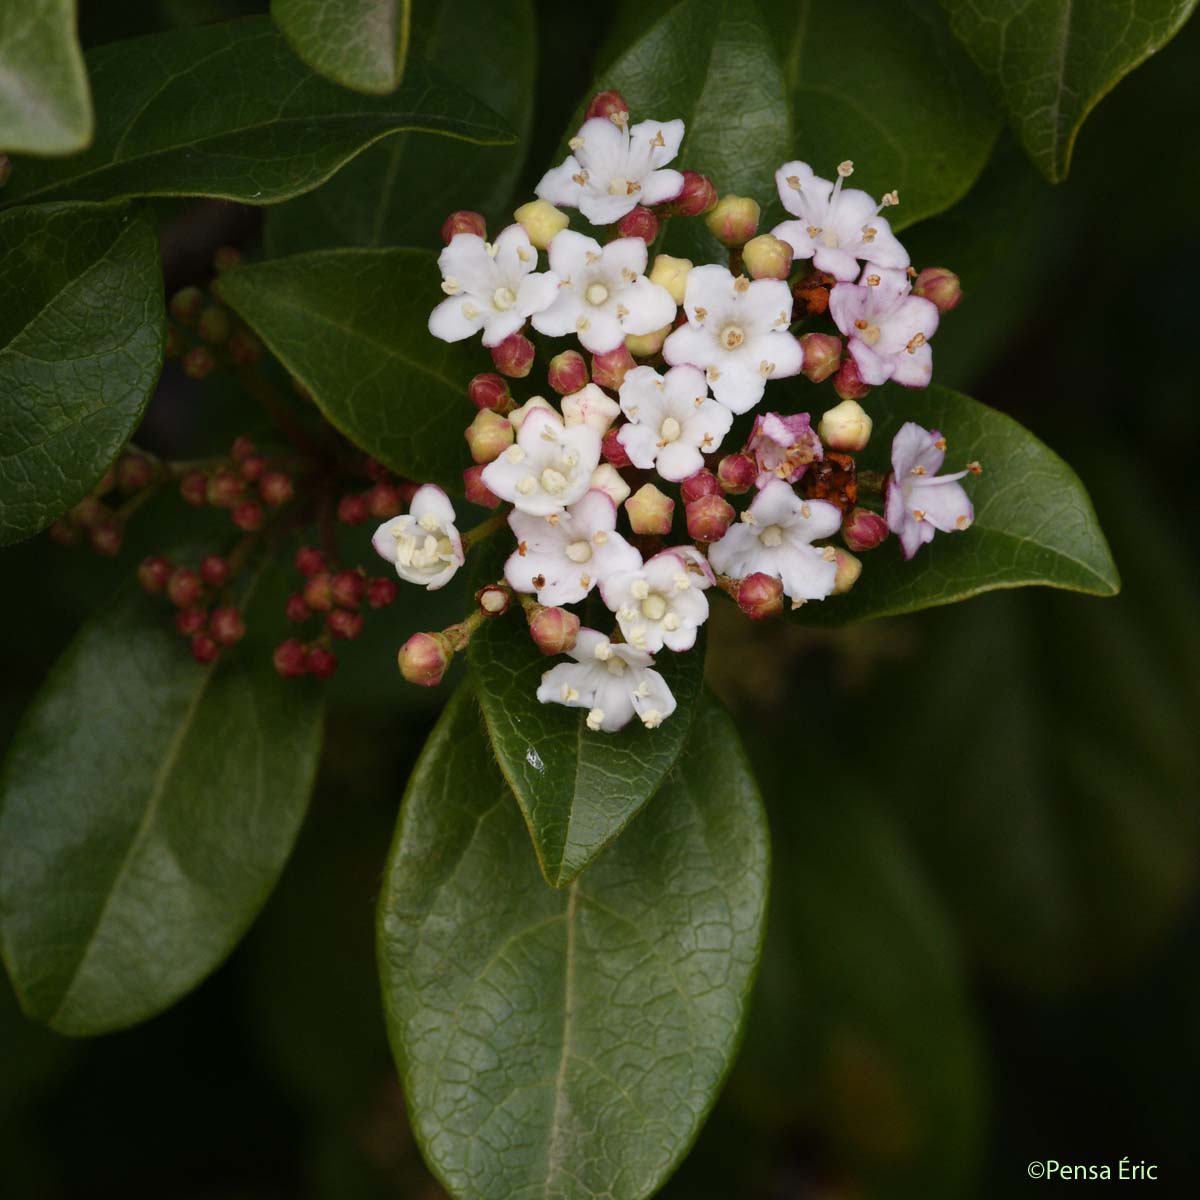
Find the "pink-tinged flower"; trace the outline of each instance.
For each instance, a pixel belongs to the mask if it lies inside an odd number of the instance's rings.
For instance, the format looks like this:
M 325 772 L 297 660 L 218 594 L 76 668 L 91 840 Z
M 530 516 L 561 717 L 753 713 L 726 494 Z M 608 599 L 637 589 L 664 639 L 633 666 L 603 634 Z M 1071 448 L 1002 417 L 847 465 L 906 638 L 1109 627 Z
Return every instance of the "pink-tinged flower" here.
M 552 241 L 549 251 L 550 268 L 559 282 L 554 302 L 534 316 L 533 324 L 540 332 L 555 337 L 577 334 L 582 345 L 594 354 L 605 354 L 623 345 L 626 335 L 648 334 L 669 324 L 675 317 L 676 305 L 668 290 L 646 278 L 647 246 L 640 238 L 619 238 L 601 247 L 597 241 L 572 230 L 565 230 Z
M 702 469 L 704 455 L 715 452 L 732 425 L 733 416 L 730 411 L 709 397 L 705 376 L 699 369 L 689 366 L 673 367 L 663 377 L 650 367 L 641 366 L 627 373 L 620 392 L 621 407 L 630 422 L 618 428 L 617 437 L 632 463 L 642 469 L 656 469 L 660 476 L 671 481 L 680 481 Z
M 843 187 L 843 182 L 853 171 L 853 164 L 848 161 L 838 165 L 836 183 L 817 177 L 807 163 L 793 161 L 783 165 L 776 171 L 776 183 L 781 201 L 788 212 L 798 219 L 784 222 L 772 230 L 773 236 L 789 243 L 796 259 L 812 259 L 814 266 L 835 276 L 838 280 L 851 281 L 857 276 L 859 261 L 887 268 L 904 269 L 910 264 L 908 253 L 894 235 L 887 220 L 879 215 L 885 207 L 898 203 L 897 193 L 889 193 L 879 205 L 863 190 Z
M 607 225 L 619 220 L 637 206 L 652 207 L 677 198 L 683 189 L 684 177 L 678 170 L 662 169 L 676 157 L 685 131 L 682 120 L 642 122 L 630 128 L 606 118 L 589 118 L 569 144 L 572 153 L 559 166 L 547 172 L 536 188 L 536 195 L 556 205 L 578 208 L 593 225 Z
M 567 427 L 558 413 L 550 408 L 535 407 L 522 419 L 516 443 L 485 468 L 481 476 L 483 483 L 496 495 L 511 502 L 519 510 L 539 517 L 558 512 L 582 498 L 589 489 L 592 474 L 599 462 L 601 437 L 597 431 L 584 423 Z
M 689 322 L 668 336 L 663 348 L 664 359 L 672 365 L 691 365 L 704 370 L 715 399 L 737 414 L 747 411 L 761 400 L 767 380 L 792 376 L 800 371 L 804 356 L 799 343 L 788 331 L 792 310 L 792 297 L 786 281 L 767 279 L 752 281 L 742 276 L 735 278 L 724 266 L 709 264 L 690 270 L 683 304 Z
M 887 479 L 885 516 L 890 530 L 898 536 L 906 559 L 911 559 L 922 545 L 932 541 L 935 531 L 950 533 L 967 529 L 974 520 L 973 506 L 959 480 L 972 472 L 972 468 L 947 475 L 937 475 L 944 462 L 946 443 L 940 432 L 927 430 L 909 421 L 895 435 L 892 446 L 892 473 Z
M 617 573 L 637 570 L 641 565 L 641 556 L 616 530 L 618 507 L 606 493 L 594 489 L 565 511 L 540 517 L 514 510 L 509 517 L 509 524 L 518 539 L 518 547 L 505 564 L 505 579 L 516 591 L 536 593 L 539 604 L 552 607 L 581 601 L 594 586 Z
M 662 552 L 650 559 L 638 570 L 615 574 L 601 584 L 601 594 L 605 603 L 616 615 L 622 634 L 633 648 L 653 653 L 665 646 L 674 651 L 686 651 L 694 646 L 698 628 L 708 618 L 709 606 L 704 592 L 713 580 L 706 562 L 701 570 L 695 560 L 705 561 L 693 547 L 688 546 Z
M 848 350 L 864 384 L 876 386 L 890 380 L 908 387 L 926 387 L 932 375 L 932 353 L 929 340 L 938 327 L 939 311 L 931 301 L 911 294 L 906 276 L 902 271 L 886 271 L 867 267 L 859 284 L 839 283 L 831 290 L 829 310 L 835 322 L 848 339 Z
M 517 224 L 504 229 L 493 244 L 471 234 L 457 233 L 439 256 L 438 262 L 443 278 L 442 289 L 448 298 L 436 307 L 429 318 L 429 332 L 448 343 L 463 340 L 482 330 L 484 346 L 495 347 L 519 331 L 530 316 L 549 306 L 557 296 L 559 279 L 552 272 L 534 273 L 538 255 L 524 230 Z
M 822 599 L 831 594 L 835 582 L 836 566 L 833 547 L 818 548 L 811 544 L 814 540 L 832 536 L 841 526 L 841 512 L 835 505 L 819 500 L 802 500 L 783 480 L 773 479 L 761 489 L 739 523 L 732 526 L 723 538 L 709 548 L 709 561 L 715 571 L 738 579 L 757 573 L 780 579 L 785 593 L 795 602 Z
M 465 560 L 461 540 L 456 528 L 454 510 L 445 492 L 435 485 L 426 484 L 414 493 L 408 514 L 389 519 L 379 526 L 372 538 L 372 544 L 378 554 L 394 565 L 400 579 L 424 586 L 429 590 L 437 590 L 447 583 Z
M 652 656 L 629 645 L 612 643 L 603 635 L 589 628 L 580 628 L 570 655 L 574 662 L 560 664 L 544 674 L 536 695 L 539 701 L 587 709 L 586 725 L 593 731 L 615 732 L 624 727 L 636 714 L 647 728 L 656 728 L 675 711 L 676 701 L 661 674 L 654 670 Z
M 757 486 L 762 489 L 773 477 L 792 484 L 803 476 L 810 463 L 823 457 L 823 451 L 819 436 L 811 429 L 809 413 L 786 415 L 768 413 L 757 416 L 746 449 L 754 455 L 758 468 Z

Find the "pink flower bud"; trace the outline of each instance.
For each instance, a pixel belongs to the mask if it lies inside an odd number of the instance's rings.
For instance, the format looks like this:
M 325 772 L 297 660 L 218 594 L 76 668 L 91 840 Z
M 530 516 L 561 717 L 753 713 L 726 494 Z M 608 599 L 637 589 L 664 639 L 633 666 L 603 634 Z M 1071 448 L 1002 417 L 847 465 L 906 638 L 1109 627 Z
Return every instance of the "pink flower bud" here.
M 301 593 L 293 593 L 285 603 L 285 615 L 290 622 L 301 623 L 307 620 L 312 615 Z
M 477 409 L 490 409 L 506 415 L 513 407 L 513 400 L 506 380 L 494 373 L 482 373 L 473 377 L 468 386 L 468 397 Z
M 223 468 L 216 471 L 207 481 L 207 502 L 217 507 L 232 508 L 240 499 L 244 490 L 243 480 L 230 471 Z
M 369 509 L 365 497 L 360 494 L 347 494 L 339 500 L 337 512 L 338 520 L 347 525 L 355 526 L 363 524 L 369 517 Z
M 561 396 L 569 395 L 582 390 L 590 382 L 587 367 L 582 356 L 576 350 L 566 350 L 551 359 L 548 371 L 548 382 L 551 389 Z
M 263 526 L 264 514 L 262 507 L 257 501 L 247 500 L 240 503 L 232 510 L 231 518 L 236 526 L 247 532 L 255 532 Z
M 622 469 L 630 466 L 631 462 L 623 445 L 619 439 L 619 433 L 621 426 L 616 426 L 606 431 L 601 441 L 601 451 L 603 459 L 617 469 Z
M 296 678 L 305 675 L 308 670 L 307 653 L 302 643 L 297 639 L 287 639 L 274 649 L 273 664 L 277 673 L 283 678 Z
M 95 552 L 106 557 L 115 557 L 120 551 L 123 540 L 123 531 L 120 525 L 115 522 L 106 522 L 94 526 L 90 531 L 90 543 Z
M 827 333 L 811 332 L 802 335 L 799 340 L 803 353 L 802 374 L 813 383 L 823 382 L 836 372 L 841 364 L 843 348 L 840 337 Z
M 607 118 L 620 127 L 624 127 L 628 120 L 630 111 L 628 103 L 620 93 L 614 90 L 608 90 L 596 94 L 590 101 L 585 114 L 585 121 L 596 117 Z
M 208 480 L 204 473 L 199 471 L 195 471 L 184 475 L 180 482 L 180 494 L 184 501 L 190 505 L 198 507 L 207 504 L 207 496 Z
M 390 606 L 395 600 L 398 594 L 398 587 L 394 580 L 381 577 L 370 579 L 367 585 L 367 602 L 370 608 L 377 610 Z
M 695 542 L 708 543 L 718 541 L 725 535 L 736 516 L 736 512 L 724 497 L 719 495 L 704 495 L 686 504 L 685 510 L 688 534 Z
M 710 470 L 702 469 L 686 479 L 680 484 L 682 500 L 687 504 L 702 497 L 721 494 L 721 486 L 715 475 Z
M 441 682 L 453 656 L 453 650 L 444 634 L 420 632 L 413 635 L 405 642 L 398 653 L 398 665 L 404 680 L 420 686 L 433 687 Z
M 264 502 L 273 507 L 281 506 L 291 500 L 294 494 L 293 482 L 289 475 L 281 471 L 270 471 L 263 475 L 259 483 L 259 493 Z
M 241 640 L 246 632 L 243 619 L 237 608 L 230 606 L 215 608 L 209 620 L 209 633 L 220 645 L 229 646 Z
M 912 290 L 914 295 L 926 298 L 935 304 L 940 313 L 946 313 L 954 309 L 960 302 L 962 295 L 960 279 L 956 274 L 943 267 L 924 268 L 915 278 Z
M 790 274 L 793 260 L 793 251 L 789 244 L 769 234 L 764 234 L 749 239 L 743 249 L 743 264 L 748 275 L 753 279 L 769 279 L 786 280 Z
M 535 349 L 531 341 L 519 333 L 511 335 L 496 346 L 491 348 L 492 359 L 497 371 L 502 375 L 514 378 L 524 378 L 530 373 L 535 355 Z
M 185 353 L 182 359 L 183 372 L 190 378 L 197 381 L 205 379 L 216 367 L 216 361 L 209 347 L 205 345 L 199 345 L 193 347 Z
M 357 608 L 365 594 L 366 582 L 364 575 L 356 570 L 343 570 L 333 575 L 331 582 L 331 590 L 333 599 L 336 604 L 346 608 Z
M 643 534 L 665 535 L 671 530 L 675 501 L 661 491 L 653 484 L 647 483 L 627 499 L 624 506 L 634 533 Z
M 381 521 L 400 514 L 403 508 L 403 501 L 400 489 L 397 485 L 386 482 L 379 482 L 366 492 L 365 499 L 370 515 Z
M 116 472 L 116 483 L 119 490 L 130 493 L 142 490 L 154 482 L 157 473 L 153 464 L 143 455 L 131 453 L 123 455 L 117 463 Z
M 885 540 L 889 532 L 888 526 L 883 516 L 866 508 L 856 507 L 845 517 L 842 528 L 842 536 L 848 548 L 856 552 L 868 551 L 875 548 Z
M 833 450 L 848 453 L 857 453 L 867 446 L 873 427 L 872 419 L 855 399 L 846 399 L 823 414 L 818 425 L 818 434 L 825 446 Z
M 580 617 L 560 607 L 543 607 L 537 604 L 531 611 L 529 617 L 529 628 L 532 639 L 542 654 L 550 656 L 568 652 L 574 648 L 580 625 Z
M 621 345 L 612 351 L 592 356 L 592 381 L 598 386 L 612 390 L 619 390 L 627 372 L 635 367 L 635 362 L 625 346 Z
M 620 237 L 639 238 L 649 245 L 655 240 L 659 232 L 659 221 L 655 214 L 647 208 L 637 206 L 618 221 L 617 230 Z
M 480 214 L 472 211 L 457 211 L 450 214 L 444 221 L 441 228 L 441 236 L 444 244 L 449 245 L 455 236 L 459 234 L 471 234 L 485 239 L 487 235 L 485 218 Z
M 200 578 L 196 572 L 188 568 L 180 567 L 173 571 L 167 581 L 166 588 L 167 594 L 172 604 L 179 608 L 189 608 L 195 606 L 203 592 Z
M 199 573 L 204 583 L 211 587 L 218 588 L 223 587 L 229 580 L 231 576 L 231 567 L 227 560 L 218 555 L 206 555 L 199 564 Z
M 501 502 L 500 498 L 493 493 L 482 480 L 483 465 L 476 465 L 466 469 L 463 473 L 463 483 L 465 496 L 468 501 L 479 506 L 491 509 L 498 507 Z
M 326 625 L 333 637 L 345 640 L 356 640 L 360 635 L 364 625 L 364 618 L 362 613 L 353 611 L 343 608 L 337 608 L 330 612 L 326 619 Z
M 717 205 L 717 191 L 711 180 L 705 176 L 693 171 L 687 170 L 681 172 L 684 180 L 682 190 L 676 198 L 660 209 L 666 216 L 698 216 L 709 212 Z
M 158 594 L 163 591 L 171 574 L 172 569 L 168 560 L 162 557 L 156 556 L 145 558 L 138 568 L 137 577 L 140 585 L 147 594 Z
M 833 385 L 835 393 L 843 400 L 860 400 L 870 393 L 871 387 L 862 381 L 857 365 L 852 357 L 847 356 L 833 377 Z
M 186 326 L 192 326 L 197 321 L 204 306 L 205 300 L 204 294 L 200 288 L 193 286 L 189 286 L 179 290 L 170 297 L 168 306 L 170 314 L 175 320 Z
M 190 645 L 191 655 L 199 665 L 207 665 L 216 660 L 220 652 L 220 647 L 212 637 L 205 633 L 199 632 L 192 637 Z
M 202 608 L 197 607 L 176 611 L 174 622 L 177 633 L 181 636 L 189 638 L 204 629 L 207 623 L 207 612 Z
M 857 581 L 862 571 L 862 562 L 846 550 L 837 547 L 835 551 L 836 575 L 832 595 L 840 595 L 849 591 Z
M 758 475 L 757 464 L 752 456 L 736 452 L 721 459 L 717 468 L 717 477 L 721 487 L 728 494 L 740 495 L 750 490 L 754 485 Z
M 332 577 L 327 571 L 319 571 L 308 578 L 303 589 L 303 599 L 310 610 L 317 611 L 329 611 L 333 606 L 333 598 Z
M 497 412 L 489 409 L 480 409 L 464 433 L 473 461 L 478 464 L 486 464 L 493 461 L 514 443 L 515 436 L 512 424 Z
M 756 572 L 743 578 L 738 585 L 736 601 L 741 611 L 752 620 L 759 620 L 778 615 L 783 611 L 783 587 L 780 580 L 760 572 Z
M 728 195 L 721 199 L 705 218 L 705 222 L 711 233 L 727 247 L 741 247 L 756 235 L 760 214 L 759 206 L 752 198 Z
M 338 661 L 333 652 L 321 646 L 315 646 L 308 650 L 307 661 L 308 672 L 318 679 L 323 681 L 329 678 L 336 672 Z
M 325 570 L 325 556 L 313 546 L 302 546 L 297 550 L 294 561 L 294 566 L 299 573 L 306 577 L 311 577 Z
M 476 601 L 483 612 L 489 616 L 496 616 L 503 615 L 508 609 L 512 595 L 508 588 L 500 585 L 493 584 L 485 587 L 476 593 Z
M 232 328 L 232 324 L 228 310 L 218 305 L 210 305 L 203 310 L 200 316 L 198 324 L 198 333 L 202 340 L 210 345 L 221 345 L 229 338 Z

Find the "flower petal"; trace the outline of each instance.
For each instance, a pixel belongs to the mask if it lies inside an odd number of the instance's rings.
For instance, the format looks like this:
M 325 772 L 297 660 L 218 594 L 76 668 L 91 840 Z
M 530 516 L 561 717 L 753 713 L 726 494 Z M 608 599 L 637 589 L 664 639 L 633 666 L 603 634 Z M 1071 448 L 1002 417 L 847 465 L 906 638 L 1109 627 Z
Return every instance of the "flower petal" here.
M 577 179 L 581 171 L 581 165 L 574 156 L 568 156 L 562 164 L 546 172 L 535 189 L 535 195 L 559 207 L 578 207 L 583 188 Z
M 636 335 L 652 333 L 673 322 L 677 310 L 674 300 L 665 288 L 653 282 L 643 275 L 622 290 L 619 303 L 629 311 L 620 319 L 620 326 L 625 333 Z
M 721 352 L 714 333 L 698 325 L 686 324 L 677 329 L 668 336 L 664 344 L 662 352 L 666 362 L 674 366 L 688 364 L 703 370 L 711 363 L 717 361 Z
M 432 335 L 446 342 L 458 342 L 478 333 L 483 326 L 486 313 L 466 296 L 458 295 L 448 298 L 437 305 L 430 315 L 428 322 L 428 329 Z M 467 311 L 473 311 L 476 315 L 468 316 Z

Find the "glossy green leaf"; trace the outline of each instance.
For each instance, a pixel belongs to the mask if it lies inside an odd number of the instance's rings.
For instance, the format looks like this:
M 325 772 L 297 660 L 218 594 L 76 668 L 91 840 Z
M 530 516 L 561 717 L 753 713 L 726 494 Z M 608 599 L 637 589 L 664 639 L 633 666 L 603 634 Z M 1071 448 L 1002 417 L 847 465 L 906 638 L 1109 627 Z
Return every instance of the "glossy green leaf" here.
M 387 1018 L 416 1135 L 431 1166 L 451 1194 L 463 1200 L 508 1200 L 513 1196 L 639 1200 L 652 1194 L 684 1155 L 717 1094 L 737 1047 L 763 931 L 769 844 L 760 801 L 729 717 L 710 699 L 701 704 L 689 748 L 654 800 L 614 847 L 564 892 L 547 888 L 528 855 L 522 820 L 480 728 L 472 695 L 458 693 L 427 745 L 404 800 L 379 907 L 378 950 Z
M 198 666 L 174 630 L 167 604 L 130 589 L 92 619 L 53 669 L 17 731 L 0 777 L 0 947 L 25 1012 L 61 1032 L 88 1035 L 125 1027 L 160 1012 L 196 985 L 226 957 L 266 899 L 288 855 L 306 807 L 321 743 L 322 701 L 318 687 L 279 679 L 270 659 L 287 579 L 269 573 L 252 583 L 247 638 L 212 667 Z
M 222 277 L 222 298 L 239 313 L 291 373 L 309 390 L 327 418 L 355 443 L 402 475 L 460 490 L 463 468 L 469 461 L 462 435 L 474 412 L 465 396 L 470 376 L 488 361 L 483 357 L 472 366 L 471 353 L 434 339 L 427 331 L 427 317 L 441 295 L 435 256 L 427 251 L 396 249 L 323 251 L 255 265 Z
M 983 72 L 990 77 L 1000 94 L 1014 128 L 1030 157 L 1052 183 L 1066 178 L 1078 130 L 1094 107 L 1120 80 L 1168 42 L 1190 16 L 1197 0 L 1091 0 L 1087 4 L 1066 0 L 940 0 L 950 16 L 951 27 Z
M 321 188 L 270 210 L 265 225 L 266 248 L 275 257 L 321 248 L 402 245 L 441 249 L 440 226 L 450 212 L 463 209 L 481 211 L 495 229 L 511 220 L 510 196 L 526 152 L 526 139 L 531 123 L 537 40 L 531 0 L 427 0 L 416 5 L 410 59 L 426 61 L 462 82 L 471 94 L 503 117 L 517 133 L 517 143 L 506 146 L 478 146 L 450 139 L 404 134 L 393 135 L 366 151 Z
M 993 589 L 1040 585 L 1104 596 L 1117 594 L 1120 578 L 1087 492 L 1072 468 L 1012 418 L 936 384 L 921 392 L 890 386 L 873 392 L 864 405 L 876 423 L 870 445 L 859 458 L 859 466 L 887 472 L 892 437 L 906 420 L 943 433 L 948 443 L 946 470 L 959 470 L 972 460 L 983 464 L 983 474 L 963 480 L 975 508 L 975 522 L 966 532 L 938 535 L 909 562 L 903 560 L 896 538 L 863 555 L 863 573 L 849 594 L 804 606 L 797 615 L 810 623 L 835 625 L 957 602 Z
M 403 77 L 407 50 L 410 8 L 409 0 L 272 0 L 270 13 L 301 59 L 322 75 L 345 87 L 368 93 L 389 93 L 399 86 Z
M 354 156 L 384 136 L 403 130 L 434 132 L 482 144 L 505 144 L 513 138 L 502 120 L 426 66 L 415 64 L 402 89 L 387 97 L 369 97 L 346 91 L 310 72 L 267 18 L 178 30 L 98 47 L 87 55 L 97 111 L 97 136 L 87 152 L 60 162 L 18 161 L 0 204 L 49 199 L 104 199 L 127 196 L 206 196 L 268 205 L 317 187 Z
M 0 545 L 37 533 L 81 499 L 97 483 L 136 428 L 157 381 L 163 357 L 165 322 L 157 238 L 152 217 L 146 210 L 125 205 L 45 205 L 0 214 L 0 404 Z
M 52 155 L 72 154 L 86 148 L 92 136 L 93 116 L 85 67 L 76 32 L 75 0 L 6 0 L 0 7 L 0 152 Z
M 856 0 L 851 10 L 837 0 L 767 0 L 766 10 L 782 61 L 792 123 L 792 137 L 787 157 L 807 160 L 819 174 L 831 179 L 837 163 L 850 158 L 855 164 L 854 184 L 878 196 L 898 188 L 902 204 L 887 215 L 897 229 L 945 209 L 965 194 L 986 163 L 1001 121 L 984 82 L 946 28 L 945 19 L 931 0 Z

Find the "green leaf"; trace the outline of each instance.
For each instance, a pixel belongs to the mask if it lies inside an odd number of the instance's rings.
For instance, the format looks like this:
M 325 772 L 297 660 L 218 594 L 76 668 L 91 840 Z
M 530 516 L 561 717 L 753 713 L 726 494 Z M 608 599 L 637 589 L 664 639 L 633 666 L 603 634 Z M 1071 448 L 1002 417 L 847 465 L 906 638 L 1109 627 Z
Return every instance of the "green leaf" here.
M 399 86 L 403 77 L 407 50 L 410 10 L 409 0 L 271 0 L 271 15 L 301 59 L 319 73 L 345 87 L 368 93 L 389 93 Z
M 89 144 L 94 126 L 86 69 L 76 33 L 74 0 L 6 0 L 0 7 L 0 152 L 60 155 L 77 153 Z
M 271 661 L 272 631 L 286 591 L 286 579 L 269 574 L 253 582 L 247 639 L 209 668 L 194 663 L 163 602 L 129 589 L 87 624 L 51 673 L 16 733 L 0 780 L 0 947 L 25 1013 L 66 1034 L 94 1034 L 128 1026 L 160 1012 L 196 985 L 226 957 L 260 908 L 285 863 L 306 807 L 321 741 L 322 703 L 319 688 L 278 678 Z
M 954 391 L 934 385 L 921 392 L 888 386 L 873 393 L 865 405 L 876 423 L 868 450 L 859 457 L 859 466 L 887 472 L 892 438 L 906 420 L 943 432 L 948 443 L 946 470 L 960 470 L 971 460 L 982 463 L 983 474 L 963 480 L 975 508 L 975 523 L 963 533 L 939 534 L 908 563 L 902 559 L 897 539 L 889 538 L 881 547 L 863 555 L 863 572 L 849 594 L 806 605 L 797 614 L 808 623 L 835 625 L 953 603 L 993 589 L 1040 585 L 1104 596 L 1114 596 L 1121 586 L 1118 573 L 1089 497 L 1074 470 L 1015 420 Z
M 835 165 L 847 158 L 855 162 L 853 184 L 877 196 L 898 188 L 902 204 L 887 215 L 897 229 L 949 207 L 965 194 L 986 164 L 1000 121 L 986 86 L 948 32 L 943 17 L 928 0 L 856 0 L 852 13 L 835 0 L 768 0 L 767 13 L 783 63 L 792 123 L 788 158 L 803 158 L 821 175 L 832 179 Z
M 1030 157 L 1051 182 L 1060 182 L 1067 176 L 1078 131 L 1094 107 L 1118 82 L 1169 41 L 1191 15 L 1197 0 L 1128 0 L 1122 3 L 1075 3 L 1071 0 L 940 0 L 950 16 L 951 27 L 982 71 L 992 79 L 1008 112 L 1012 125 Z
M 270 210 L 265 223 L 265 240 L 272 258 L 325 247 L 407 245 L 441 249 L 440 226 L 449 212 L 464 209 L 481 211 L 495 229 L 509 222 L 511 193 L 526 153 L 525 141 L 531 122 L 537 43 L 531 0 L 442 0 L 416 12 L 410 60 L 427 62 L 468 84 L 470 93 L 503 117 L 518 134 L 516 145 L 483 147 L 449 139 L 403 134 L 392 136 L 370 148 L 321 188 Z M 469 39 L 462 36 L 464 28 L 473 31 Z
M 150 212 L 129 206 L 45 205 L 0 214 L 0 370 L 0 545 L 32 535 L 69 509 L 94 487 L 137 427 L 157 381 L 163 358 L 165 323 L 157 238 Z
M 384 136 L 403 130 L 434 132 L 482 144 L 505 144 L 513 139 L 503 120 L 448 84 L 429 68 L 415 63 L 402 89 L 388 97 L 369 97 L 346 91 L 312 73 L 299 61 L 267 17 L 217 25 L 192 27 L 99 47 L 87 54 L 99 123 L 95 142 L 86 153 L 61 162 L 18 161 L 0 205 L 44 199 L 104 199 L 127 196 L 204 196 L 268 205 L 317 187 L 353 157 Z
M 379 907 L 378 951 L 386 1012 L 413 1126 L 427 1160 L 453 1197 L 485 1200 L 529 1195 L 634 1200 L 651 1195 L 683 1157 L 715 1098 L 736 1051 L 763 932 L 769 844 L 760 802 L 730 720 L 711 699 L 702 703 L 687 754 L 621 842 L 564 892 L 547 888 L 528 857 L 522 820 L 479 727 L 473 697 L 458 693 L 431 737 L 404 800 Z
M 309 390 L 327 418 L 351 440 L 401 475 L 461 490 L 463 465 L 468 461 L 463 435 L 473 412 L 465 394 L 472 371 L 463 350 L 436 340 L 427 332 L 427 317 L 441 293 L 435 255 L 422 250 L 395 249 L 322 251 L 247 267 L 222 277 L 222 297 L 254 329 L 286 368 Z

